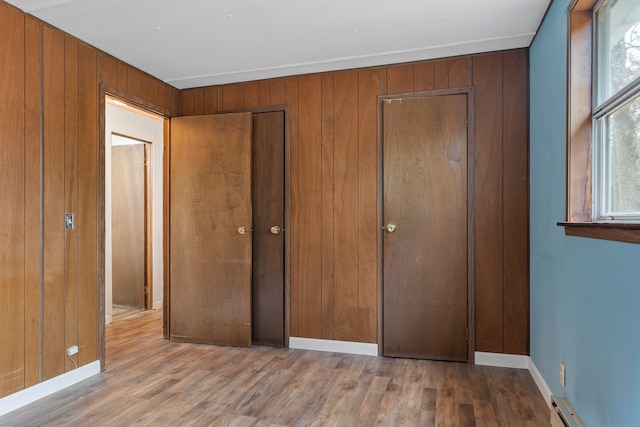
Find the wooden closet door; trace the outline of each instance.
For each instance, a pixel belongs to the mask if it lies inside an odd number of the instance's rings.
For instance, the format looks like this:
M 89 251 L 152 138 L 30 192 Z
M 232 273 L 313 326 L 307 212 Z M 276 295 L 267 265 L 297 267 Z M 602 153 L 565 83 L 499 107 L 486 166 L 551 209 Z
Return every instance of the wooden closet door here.
M 171 123 L 170 157 L 169 282 L 169 335 L 172 340 L 240 346 L 251 346 L 251 281 L 252 267 L 251 222 L 252 216 L 251 193 L 251 153 L 252 117 L 250 113 L 172 118 Z
M 253 344 L 284 347 L 284 272 L 285 232 L 284 215 L 285 195 L 285 135 L 284 130 L 285 120 L 284 111 L 277 111 L 253 114 L 253 222 L 254 226 L 253 237 L 253 279 L 252 283 L 253 335 Z
M 459 361 L 467 361 L 468 236 L 467 183 L 467 97 L 463 94 L 384 100 L 383 105 L 383 214 L 384 222 L 383 257 L 383 354 L 389 356 Z
M 145 309 L 146 266 L 145 205 L 145 173 L 145 144 L 132 144 L 112 147 L 112 263 L 112 304 Z

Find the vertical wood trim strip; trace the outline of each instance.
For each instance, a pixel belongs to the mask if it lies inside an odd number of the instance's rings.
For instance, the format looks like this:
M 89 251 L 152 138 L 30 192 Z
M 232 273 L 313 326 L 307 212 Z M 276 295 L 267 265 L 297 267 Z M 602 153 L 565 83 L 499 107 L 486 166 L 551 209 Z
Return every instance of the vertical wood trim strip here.
M 528 282 L 529 272 L 529 239 L 528 214 L 529 210 L 528 171 L 528 125 L 527 55 L 524 49 L 503 54 L 503 113 L 504 117 L 503 164 L 503 210 L 504 214 L 503 233 L 503 245 L 504 321 L 504 353 L 528 355 L 529 345 L 528 335 L 529 325 L 529 315 L 528 304 L 529 286 Z
M 502 54 L 492 54 L 474 57 L 473 72 L 475 95 L 475 174 L 474 178 L 475 188 L 474 206 L 475 210 L 475 285 L 476 351 L 503 353 L 504 349 L 503 322 L 503 312 L 504 308 L 502 275 L 503 269 L 503 245 L 502 164 L 503 160 L 502 145 L 503 134 L 502 103 Z
M 291 168 L 290 179 L 291 191 L 290 195 L 291 217 L 291 224 L 289 228 L 291 267 L 291 287 L 290 318 L 290 335 L 295 337 L 300 336 L 301 321 L 300 316 L 302 310 L 300 303 L 300 288 L 301 284 L 300 271 L 300 247 L 299 236 L 301 231 L 299 228 L 301 194 L 299 190 L 300 186 L 300 166 L 299 153 L 300 149 L 299 126 L 299 115 L 298 78 L 291 78 L 288 82 L 289 102 L 291 116 L 290 127 L 290 164 Z M 284 85 L 281 92 L 284 93 Z

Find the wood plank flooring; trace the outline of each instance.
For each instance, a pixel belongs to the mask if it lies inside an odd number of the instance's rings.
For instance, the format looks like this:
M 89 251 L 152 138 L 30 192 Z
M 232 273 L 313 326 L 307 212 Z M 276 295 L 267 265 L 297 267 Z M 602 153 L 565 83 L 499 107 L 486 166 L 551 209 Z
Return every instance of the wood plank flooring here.
M 262 347 L 249 349 L 169 342 L 162 338 L 161 325 L 162 310 L 144 312 L 116 321 L 107 326 L 106 370 L 101 374 L 0 418 L 0 426 L 373 426 L 549 426 L 549 410 L 528 372 L 524 370 L 487 367 L 464 364 L 364 356 Z

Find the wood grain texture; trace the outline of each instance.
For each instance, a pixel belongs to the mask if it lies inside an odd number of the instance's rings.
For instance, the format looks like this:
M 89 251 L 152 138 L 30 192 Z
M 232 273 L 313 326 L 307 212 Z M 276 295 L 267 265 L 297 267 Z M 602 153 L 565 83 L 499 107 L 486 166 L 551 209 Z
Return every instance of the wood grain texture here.
M 386 68 L 386 86 L 387 90 L 386 94 L 391 94 L 408 93 L 414 91 L 414 68 L 413 64 L 404 64 L 406 65 L 390 66 Z
M 40 382 L 40 365 L 41 355 L 40 348 L 41 326 L 41 285 L 42 267 L 41 238 L 41 197 L 42 193 L 41 182 L 41 130 L 42 120 L 41 109 L 42 79 L 40 66 L 41 58 L 42 25 L 32 17 L 25 17 L 25 69 L 32 70 L 25 74 L 25 126 L 24 130 L 25 148 L 25 253 L 32 255 L 25 258 L 25 330 L 25 386 L 29 387 Z
M 529 288 L 528 282 L 529 272 L 529 240 L 528 236 L 529 198 L 528 153 L 528 104 L 527 53 L 523 50 L 503 54 L 503 92 L 511 94 L 503 100 L 503 210 L 504 214 L 503 237 L 504 259 L 503 263 L 504 303 L 504 353 L 528 354 L 529 350 L 528 332 L 529 328 L 529 312 L 528 308 Z
M 0 418 L 0 424 L 7 427 L 29 425 L 53 426 L 58 425 L 212 425 L 319 426 L 330 425 L 353 426 L 387 425 L 500 426 L 549 426 L 549 410 L 528 371 L 522 370 L 417 360 L 398 359 L 260 347 L 248 349 L 168 342 L 159 335 L 161 311 L 150 311 L 107 325 L 107 369 L 102 374 Z
M 247 346 L 251 345 L 251 232 L 239 233 L 239 227 L 252 228 L 251 183 L 251 157 L 252 119 L 250 113 L 184 117 L 173 120 L 171 127 L 170 192 L 170 261 L 170 335 L 172 340 Z
M 145 227 L 145 144 L 140 144 L 116 146 L 111 148 L 112 184 L 112 258 L 113 262 L 112 295 L 113 304 L 144 309 L 145 305 Z
M 333 128 L 333 103 L 334 83 L 333 74 L 327 73 L 322 75 L 322 113 L 321 124 L 322 128 L 321 159 L 322 176 L 321 187 L 321 239 L 320 244 L 321 248 L 322 314 L 321 327 L 323 339 L 334 339 L 334 248 L 333 242 L 334 238 L 333 208 L 334 204 L 333 196 L 334 192 L 334 151 Z
M 0 26 L 3 30 L 3 36 L 0 40 L 0 104 L 0 181 L 3 187 L 0 197 L 0 299 L 4 303 L 0 313 L 0 341 L 3 349 L 0 353 L 0 398 L 23 389 L 25 385 L 25 316 L 25 187 L 25 138 L 24 134 L 25 118 L 23 107 L 25 86 L 25 31 L 24 16 L 3 3 L 0 6 Z
M 514 231 L 503 238 L 501 233 L 505 226 L 502 200 L 518 199 L 522 186 L 507 183 L 503 177 L 503 161 L 493 161 L 495 154 L 501 159 L 503 143 L 503 110 L 518 111 L 526 107 L 526 99 L 502 89 L 502 52 L 360 70 L 349 86 L 341 81 L 348 72 L 320 73 L 321 95 L 315 89 L 306 96 L 308 82 L 315 81 L 316 76 L 294 77 L 265 80 L 258 83 L 261 107 L 287 103 L 290 109 L 291 167 L 291 294 L 291 336 L 302 336 L 299 327 L 303 322 L 315 338 L 318 328 L 323 339 L 340 339 L 335 327 L 339 323 L 356 321 L 357 325 L 341 325 L 352 339 L 367 342 L 377 342 L 377 334 L 371 330 L 377 318 L 377 291 L 366 288 L 379 279 L 375 270 L 378 262 L 370 257 L 375 246 L 370 229 L 377 205 L 376 173 L 371 166 L 379 161 L 377 153 L 371 152 L 372 131 L 377 122 L 377 96 L 382 94 L 466 87 L 479 84 L 480 96 L 474 107 L 480 110 L 470 137 L 479 137 L 483 141 L 476 161 L 483 163 L 473 175 L 477 193 L 482 194 L 472 201 L 480 207 L 482 214 L 475 214 L 481 224 L 490 223 L 492 228 L 481 233 L 473 248 L 483 251 L 482 260 L 491 259 L 473 278 L 480 279 L 476 302 L 486 310 L 480 317 L 478 328 L 485 328 L 494 344 L 481 343 L 479 349 L 503 350 L 505 329 L 511 327 L 518 337 L 528 343 L 528 331 L 524 324 L 505 326 L 503 322 L 507 312 L 522 314 L 527 311 L 528 302 L 519 298 L 527 292 L 528 278 L 522 269 L 529 261 L 518 254 L 517 266 L 511 274 L 516 282 L 512 291 L 519 296 L 503 305 L 497 286 L 501 287 L 505 271 L 502 259 L 503 247 L 506 243 L 519 245 L 527 230 Z M 300 252 L 301 244 L 320 252 L 321 310 L 320 316 L 314 302 L 310 307 L 299 299 L 318 294 L 314 277 L 318 269 L 315 261 L 301 260 L 309 251 Z M 227 93 L 227 103 L 245 106 L 245 90 L 249 88 L 251 103 L 255 102 L 254 83 L 246 83 L 242 92 L 234 85 L 208 87 L 205 91 Z M 307 144 L 301 140 L 303 134 L 318 133 L 318 128 L 321 136 L 320 160 L 304 151 Z M 318 206 L 316 190 L 319 184 L 320 190 L 319 212 L 311 214 L 320 216 L 320 230 L 303 226 L 314 222 L 308 215 L 311 206 Z M 344 295 L 358 295 L 358 302 L 351 307 L 358 315 L 347 316 Z M 508 74 L 514 79 L 524 79 L 523 70 L 519 67 Z M 525 148 L 513 145 L 513 156 L 527 156 Z M 505 124 L 504 131 L 522 129 L 521 124 Z M 347 219 L 355 229 L 343 235 Z M 357 150 L 352 152 L 348 142 L 357 140 Z M 344 217 L 345 199 L 348 207 L 350 214 Z M 511 107 L 502 105 L 503 95 Z M 319 119 L 316 105 L 319 101 L 321 112 Z M 518 49 L 516 56 L 525 52 Z
M 104 322 L 99 317 L 99 289 L 104 286 L 104 278 L 99 267 L 99 256 L 104 256 L 102 237 L 104 230 L 99 220 L 102 211 L 100 178 L 104 172 L 100 164 L 102 154 L 99 148 L 99 131 L 103 131 L 98 127 L 99 91 L 97 72 L 97 50 L 83 44 L 79 44 L 79 113 L 78 126 L 79 138 L 78 161 L 81 166 L 78 170 L 78 209 L 76 219 L 78 242 L 79 319 L 78 330 L 79 344 L 78 364 L 82 366 L 100 358 L 98 322 Z
M 251 110 L 260 107 L 260 87 L 259 82 L 244 83 L 243 100 L 243 107 L 247 110 Z
M 298 250 L 301 231 L 299 227 L 300 217 L 299 210 L 304 196 L 299 191 L 301 168 L 299 154 L 300 149 L 299 140 L 299 132 L 300 116 L 299 111 L 298 78 L 291 78 L 288 82 L 288 102 L 290 114 L 290 144 L 289 148 L 290 158 L 290 169 L 289 173 L 290 181 L 290 215 L 291 219 L 289 224 L 290 260 L 290 336 L 300 337 L 300 324 L 301 320 L 300 313 L 300 254 Z
M 43 331 L 43 345 L 42 350 L 43 366 L 42 379 L 50 379 L 65 372 L 65 312 L 64 308 L 65 288 L 65 232 L 64 225 L 65 203 L 65 152 L 64 148 L 65 138 L 65 39 L 63 34 L 45 26 L 43 39 L 44 95 L 44 140 L 43 155 L 44 187 L 43 202 L 45 207 L 44 216 L 44 293 L 43 322 L 46 326 Z
M 414 64 L 414 90 L 417 92 L 433 90 L 435 86 L 434 75 L 435 72 L 434 67 L 434 61 L 429 61 L 427 62 L 422 62 Z
M 304 101 L 299 103 L 298 110 L 299 123 L 297 144 L 298 162 L 297 187 L 297 228 L 298 232 L 297 245 L 294 249 L 298 254 L 298 264 L 299 310 L 305 313 L 299 320 L 299 332 L 303 337 L 322 338 L 322 273 L 322 247 L 318 244 L 321 240 L 322 214 L 322 159 L 321 155 L 322 145 L 322 84 L 320 75 L 299 77 L 299 99 Z
M 78 42 L 70 36 L 65 36 L 65 94 L 64 123 L 65 127 L 64 150 L 64 212 L 76 214 L 78 205 L 78 170 L 80 166 L 78 160 Z M 72 345 L 78 345 L 78 309 L 79 305 L 78 294 L 78 238 L 76 230 L 65 230 L 65 238 L 64 283 L 65 289 L 64 300 L 64 324 L 65 330 L 64 345 L 65 349 Z M 65 371 L 73 369 L 74 365 L 69 359 L 65 357 Z
M 361 340 L 361 332 L 358 328 L 359 323 L 359 268 L 358 263 L 359 235 L 358 189 L 359 177 L 358 139 L 358 71 L 346 71 L 334 73 L 334 122 L 333 126 L 334 142 L 334 272 L 334 336 L 336 340 L 356 341 Z
M 1 270 L 12 277 L 22 277 L 22 287 L 12 286 L 12 296 L 7 296 L 8 306 L 21 312 L 21 325 L 14 327 L 2 320 L 0 327 L 20 332 L 23 342 L 10 348 L 22 349 L 21 365 L 24 373 L 21 386 L 31 386 L 75 367 L 66 357 L 64 349 L 73 343 L 80 346 L 78 358 L 80 365 L 97 360 L 99 356 L 99 293 L 101 282 L 100 255 L 102 226 L 100 220 L 102 209 L 100 191 L 101 167 L 99 101 L 100 90 L 115 92 L 125 98 L 133 98 L 151 108 L 159 108 L 171 114 L 176 114 L 177 90 L 78 40 L 4 3 L 0 3 L 3 35 L 2 40 L 1 124 L 3 139 L 3 160 L 20 151 L 23 160 L 15 160 L 13 168 L 1 167 L 5 183 L 12 182 L 10 175 L 22 166 L 22 180 L 10 186 L 22 194 L 23 200 L 6 204 L 3 209 L 23 209 L 18 220 L 9 212 L 3 212 L 5 218 L 11 218 L 12 230 L 22 233 L 20 242 L 4 245 L 12 248 L 12 255 L 1 259 L 12 263 L 19 254 L 24 261 L 22 265 Z M 64 212 L 75 213 L 75 230 L 64 232 Z M 12 104 L 10 111 L 4 111 L 5 101 Z M 3 197 L 12 198 L 13 194 L 6 191 Z M 12 366 L 13 362 L 3 362 L 2 366 Z
M 100 68 L 100 78 L 102 83 L 112 88 L 117 88 L 118 84 L 118 61 L 114 58 L 109 55 L 102 53 L 99 54 Z
M 244 105 L 244 88 L 242 83 L 226 85 L 221 88 L 220 111 L 235 111 L 242 110 Z
M 383 150 L 384 154 L 383 211 L 384 224 L 392 224 L 398 228 L 392 232 L 384 232 L 383 265 L 383 350 L 385 356 L 421 358 L 456 361 L 467 361 L 467 295 L 468 291 L 467 258 L 468 251 L 467 168 L 467 96 L 463 94 L 383 99 Z
M 252 255 L 252 343 L 280 347 L 284 347 L 285 247 L 285 238 L 287 231 L 285 220 L 285 111 L 272 112 L 253 114 L 252 179 L 253 228 Z M 282 231 L 275 235 L 272 230 L 272 226 L 278 226 Z
M 358 306 L 359 338 L 365 342 L 373 343 L 377 342 L 378 311 L 377 306 L 377 259 L 378 251 L 377 240 L 378 232 L 377 219 L 378 193 L 377 172 L 378 153 L 377 140 L 377 99 L 380 89 L 379 72 L 373 69 L 359 71 L 358 79 L 359 83 L 358 146 L 359 175 L 358 180 L 359 245 L 358 252 L 359 282 L 358 286 L 359 298 Z
M 477 351 L 504 352 L 503 295 L 503 243 L 502 166 L 503 162 L 502 143 L 503 122 L 502 115 L 502 77 L 503 67 L 501 54 L 491 54 L 473 57 L 473 83 L 475 90 L 475 197 L 474 201 L 475 215 L 475 258 L 474 262 L 475 280 L 475 316 L 476 320 L 475 335 Z

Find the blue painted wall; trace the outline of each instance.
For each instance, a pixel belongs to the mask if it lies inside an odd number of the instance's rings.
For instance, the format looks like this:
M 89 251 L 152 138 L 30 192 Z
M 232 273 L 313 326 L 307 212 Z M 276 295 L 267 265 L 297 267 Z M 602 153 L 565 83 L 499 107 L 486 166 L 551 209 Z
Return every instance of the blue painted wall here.
M 587 427 L 610 426 L 615 427 L 640 426 L 640 245 L 564 236 L 564 229 L 555 224 L 565 218 L 566 106 L 566 75 L 567 7 L 570 0 L 555 0 L 530 50 L 530 148 L 531 216 L 530 220 L 531 244 L 531 357 L 554 394 L 567 397 Z M 559 383 L 559 365 L 562 360 L 566 365 L 566 388 Z

